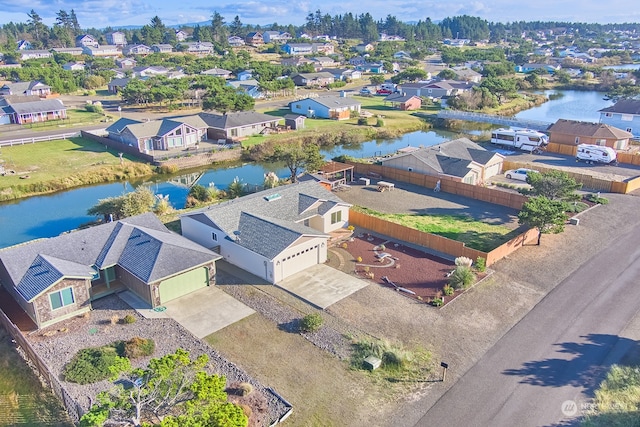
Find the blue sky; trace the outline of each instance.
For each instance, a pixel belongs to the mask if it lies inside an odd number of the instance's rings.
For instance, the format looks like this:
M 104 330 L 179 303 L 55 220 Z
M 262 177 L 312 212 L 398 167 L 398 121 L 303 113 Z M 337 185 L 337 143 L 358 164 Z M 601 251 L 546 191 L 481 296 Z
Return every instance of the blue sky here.
M 33 8 L 41 17 L 47 25 L 52 25 L 57 11 L 74 9 L 82 28 L 92 27 L 101 28 L 107 26 L 144 25 L 156 14 L 167 25 L 208 21 L 215 9 L 229 23 L 237 14 L 243 23 L 264 25 L 276 22 L 280 24 L 304 24 L 306 15 L 320 9 L 323 14 L 335 15 L 350 12 L 356 14 L 370 12 L 377 21 L 391 14 L 403 21 L 414 21 L 428 17 L 435 20 L 464 14 L 481 17 L 490 21 L 510 22 L 515 21 L 557 21 L 609 23 L 640 22 L 640 8 L 636 6 L 636 0 L 541 0 L 533 1 L 493 0 L 460 1 L 404 0 L 369 0 L 365 2 L 350 2 L 342 0 L 326 0 L 321 2 L 304 0 L 293 2 L 286 0 L 217 0 L 213 1 L 185 0 L 178 2 L 174 0 L 33 0 L 26 3 L 22 0 L 0 0 L 0 24 L 10 22 L 27 22 L 27 13 Z

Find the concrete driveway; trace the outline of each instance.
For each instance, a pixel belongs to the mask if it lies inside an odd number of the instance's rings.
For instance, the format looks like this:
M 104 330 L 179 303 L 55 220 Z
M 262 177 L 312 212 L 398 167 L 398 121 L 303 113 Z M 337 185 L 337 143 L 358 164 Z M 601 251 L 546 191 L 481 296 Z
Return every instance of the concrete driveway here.
M 167 314 L 200 339 L 205 337 L 256 312 L 215 286 L 209 287 L 196 291 L 165 304 Z
M 365 281 L 356 278 L 323 264 L 319 264 L 291 276 L 276 285 L 317 307 L 324 309 L 368 285 Z

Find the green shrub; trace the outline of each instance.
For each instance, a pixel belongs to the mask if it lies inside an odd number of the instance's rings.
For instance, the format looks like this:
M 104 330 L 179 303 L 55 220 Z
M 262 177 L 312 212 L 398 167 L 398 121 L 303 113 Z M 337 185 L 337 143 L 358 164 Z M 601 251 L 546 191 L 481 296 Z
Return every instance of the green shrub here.
M 302 318 L 300 325 L 300 331 L 303 332 L 308 333 L 317 331 L 323 324 L 323 319 L 321 315 L 317 313 L 313 313 L 307 315 Z
M 465 289 L 475 282 L 476 278 L 473 272 L 470 267 L 464 266 L 458 266 L 454 271 L 450 277 L 449 285 L 456 289 Z
M 135 337 L 123 343 L 123 347 L 122 356 L 131 359 L 135 359 L 140 357 L 149 356 L 153 354 L 155 350 L 155 343 L 152 339 L 148 339 L 137 337 Z
M 368 119 L 365 117 L 359 117 L 357 123 L 359 125 L 368 125 Z
M 587 200 L 593 203 L 606 205 L 609 202 L 608 199 L 599 196 L 599 194 L 600 193 L 596 194 L 591 193 L 586 196 Z
M 443 299 L 441 298 L 434 298 L 431 302 L 432 305 L 438 307 L 442 306 L 443 304 Z
M 126 324 L 132 324 L 136 322 L 136 317 L 130 314 L 127 314 L 122 320 L 123 323 Z
M 179 170 L 178 166 L 173 164 L 168 164 L 170 165 L 165 165 L 159 166 L 157 171 L 162 174 L 171 174 L 175 173 Z
M 66 381 L 82 384 L 88 384 L 103 380 L 111 376 L 112 374 L 109 368 L 117 363 L 119 358 L 114 347 L 108 346 L 97 348 L 88 348 L 80 350 L 63 369 L 63 376 Z
M 384 127 L 384 122 L 382 118 L 377 118 L 375 127 Z
M 453 294 L 455 290 L 449 285 L 445 285 L 442 290 L 445 296 L 448 296 L 453 295 Z
M 475 263 L 476 269 L 480 272 L 484 272 L 486 269 L 486 259 L 484 258 L 479 256 L 476 260 L 476 265 Z

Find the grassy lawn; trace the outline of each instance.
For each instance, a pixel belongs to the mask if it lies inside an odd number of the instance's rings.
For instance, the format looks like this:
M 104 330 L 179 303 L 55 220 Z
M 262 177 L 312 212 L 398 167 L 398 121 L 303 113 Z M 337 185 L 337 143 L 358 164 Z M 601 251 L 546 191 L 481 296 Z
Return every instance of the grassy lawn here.
M 78 125 L 96 124 L 104 121 L 106 117 L 103 114 L 95 113 L 79 109 L 69 109 L 67 112 L 67 119 L 32 123 L 23 125 L 24 128 L 35 130 L 50 130 L 56 128 L 61 128 Z M 109 120 L 113 121 L 113 117 L 107 115 L 107 117 L 111 117 Z
M 382 425 L 380 418 L 410 386 L 394 384 L 362 371 L 356 371 L 349 368 L 348 363 L 341 361 L 316 347 L 297 334 L 282 331 L 272 322 L 257 313 L 206 337 L 206 341 L 216 349 L 242 367 L 261 382 L 272 387 L 293 405 L 294 410 L 286 424 L 297 426 L 330 426 L 363 425 L 374 422 L 370 425 Z
M 9 335 L 0 326 L 0 387 L 0 425 L 41 426 L 45 425 L 65 427 L 73 425 L 68 419 L 63 409 L 55 397 L 49 392 L 44 390 L 40 382 L 16 351 Z
M 125 155 L 124 166 L 121 166 L 117 152 L 93 141 L 78 137 L 69 139 L 0 148 L 0 159 L 4 160 L 4 169 L 15 171 L 0 177 L 0 199 L 7 200 L 27 195 L 18 193 L 36 193 L 48 192 L 88 184 L 114 181 L 134 176 L 140 176 L 149 175 L 153 172 L 151 167 Z M 56 182 L 54 188 L 45 188 L 39 184 Z
M 640 405 L 640 366 L 629 366 L 613 365 L 606 378 L 595 393 L 594 406 L 581 425 L 588 427 L 606 427 L 610 426 L 629 427 L 639 426 L 638 409 Z
M 419 215 L 397 214 L 386 214 L 365 208 L 359 208 L 368 214 L 411 228 L 421 231 L 434 234 L 464 243 L 471 248 L 486 252 L 490 251 L 518 235 L 520 231 L 500 225 L 494 225 L 479 221 L 465 215 Z

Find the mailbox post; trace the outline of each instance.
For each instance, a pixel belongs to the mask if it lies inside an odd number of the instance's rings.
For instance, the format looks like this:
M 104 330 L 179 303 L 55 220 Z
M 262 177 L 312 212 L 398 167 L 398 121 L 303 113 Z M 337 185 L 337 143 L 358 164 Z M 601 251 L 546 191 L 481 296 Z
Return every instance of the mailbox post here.
M 442 382 L 444 382 L 446 378 L 446 373 L 448 368 L 448 364 L 444 362 L 441 362 L 441 366 L 443 369 Z

